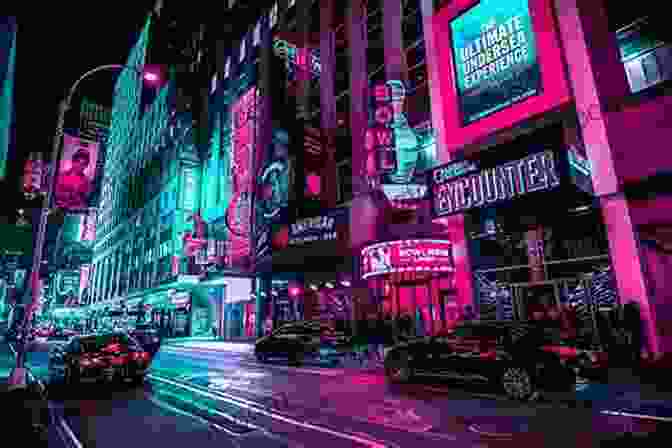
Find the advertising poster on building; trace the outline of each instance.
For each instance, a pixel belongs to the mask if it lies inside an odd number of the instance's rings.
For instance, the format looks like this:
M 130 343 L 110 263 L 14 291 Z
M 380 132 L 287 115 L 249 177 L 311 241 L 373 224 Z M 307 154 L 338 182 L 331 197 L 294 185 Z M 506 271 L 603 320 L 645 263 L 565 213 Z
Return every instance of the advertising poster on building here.
M 255 204 L 256 219 L 255 224 L 255 255 L 257 259 L 270 255 L 271 245 L 270 235 L 272 226 L 279 224 L 288 224 L 288 212 L 291 165 L 288 154 L 289 138 L 287 131 L 280 129 L 274 129 L 272 142 L 264 156 L 264 163 L 257 177 L 257 194 Z
M 41 194 L 45 191 L 46 180 L 46 163 L 42 160 L 42 156 L 38 153 L 31 153 L 25 163 L 22 182 L 24 196 L 31 199 Z
M 528 4 L 528 0 L 482 0 L 450 24 L 458 94 L 462 115 L 463 125 L 468 125 L 484 117 L 541 92 L 541 76 Z
M 250 255 L 253 219 L 252 198 L 253 189 L 255 184 L 252 164 L 256 137 L 256 114 L 258 102 L 258 90 L 254 85 L 240 96 L 231 108 L 231 122 L 232 139 L 230 159 L 231 167 L 232 196 L 226 214 L 226 223 L 230 233 L 230 254 L 234 264 L 238 264 L 241 260 L 248 259 Z
M 55 195 L 55 206 L 71 213 L 88 213 L 89 209 L 95 205 L 94 193 L 98 162 L 99 144 L 68 135 L 64 135 L 63 149 L 56 182 Z
M 362 278 L 366 279 L 377 275 L 404 272 L 449 272 L 453 270 L 453 259 L 450 241 L 440 240 L 401 240 L 375 244 L 364 248 L 361 255 L 362 271 Z

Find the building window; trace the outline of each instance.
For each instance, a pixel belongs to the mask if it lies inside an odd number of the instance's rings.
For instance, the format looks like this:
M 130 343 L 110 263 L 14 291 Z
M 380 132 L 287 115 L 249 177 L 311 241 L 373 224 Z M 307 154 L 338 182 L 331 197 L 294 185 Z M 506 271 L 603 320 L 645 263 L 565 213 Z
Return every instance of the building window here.
M 605 0 L 605 4 L 608 22 L 611 31 L 615 33 L 619 51 L 625 69 L 631 92 L 636 93 L 672 78 L 672 45 L 666 11 L 664 2 L 650 1 L 645 0 L 631 5 L 627 5 L 614 0 Z
M 672 44 L 657 28 L 656 21 L 644 16 L 620 29 L 616 32 L 616 36 L 622 63 L 625 69 L 631 92 L 636 93 L 659 83 L 672 79 Z

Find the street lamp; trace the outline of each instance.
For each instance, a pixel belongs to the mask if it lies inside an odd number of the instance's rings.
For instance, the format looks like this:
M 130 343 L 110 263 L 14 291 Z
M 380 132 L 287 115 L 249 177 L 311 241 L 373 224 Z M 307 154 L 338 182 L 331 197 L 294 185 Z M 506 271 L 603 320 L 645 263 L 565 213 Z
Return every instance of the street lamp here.
M 143 67 L 136 67 L 119 64 L 109 64 L 96 67 L 86 72 L 77 79 L 70 88 L 66 96 L 59 104 L 56 130 L 53 141 L 50 168 L 51 174 L 48 178 L 47 190 L 40 213 L 39 224 L 33 258 L 30 285 L 32 292 L 32 301 L 25 314 L 23 326 L 23 336 L 19 345 L 16 358 L 17 364 L 10 377 L 10 383 L 25 383 L 25 352 L 26 346 L 25 342 L 34 310 L 39 303 L 40 293 L 39 288 L 40 270 L 49 212 L 51 206 L 58 170 L 61 142 L 64 132 L 65 115 L 71 107 L 73 97 L 80 83 L 93 74 L 102 71 L 128 68 L 141 74 L 144 80 L 155 82 L 159 80 L 159 75 L 152 72 L 146 72 Z

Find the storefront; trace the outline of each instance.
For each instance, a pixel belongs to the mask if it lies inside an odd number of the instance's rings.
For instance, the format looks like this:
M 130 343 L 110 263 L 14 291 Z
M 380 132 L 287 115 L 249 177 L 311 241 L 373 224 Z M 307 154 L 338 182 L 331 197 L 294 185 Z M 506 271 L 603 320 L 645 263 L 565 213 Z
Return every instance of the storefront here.
M 433 170 L 431 177 L 432 206 L 436 218 L 463 212 L 478 315 L 483 319 L 528 320 L 534 311 L 566 308 L 576 314 L 579 335 L 589 342 L 597 337 L 598 311 L 617 306 L 616 287 L 610 267 L 609 247 L 601 211 L 592 193 L 589 167 L 582 152 L 565 142 L 565 130 L 560 125 L 546 127 L 513 141 L 476 154 L 471 158 L 444 165 Z
M 361 255 L 361 267 L 362 279 L 366 280 L 374 300 L 385 317 L 390 317 L 399 322 L 400 331 L 417 335 L 437 334 L 440 330 L 451 327 L 460 316 L 453 293 L 454 289 L 453 275 L 454 269 L 451 244 L 448 240 L 432 239 L 409 239 L 382 242 L 363 247 Z
M 288 225 L 276 225 L 264 245 L 259 245 L 257 253 L 266 255 L 257 257 L 256 271 L 261 285 L 259 292 L 263 313 L 262 333 L 286 323 L 305 320 L 319 320 L 333 326 L 348 328 L 353 317 L 355 305 L 352 292 L 353 257 L 349 249 L 349 210 L 345 208 L 333 208 L 315 216 L 297 220 Z

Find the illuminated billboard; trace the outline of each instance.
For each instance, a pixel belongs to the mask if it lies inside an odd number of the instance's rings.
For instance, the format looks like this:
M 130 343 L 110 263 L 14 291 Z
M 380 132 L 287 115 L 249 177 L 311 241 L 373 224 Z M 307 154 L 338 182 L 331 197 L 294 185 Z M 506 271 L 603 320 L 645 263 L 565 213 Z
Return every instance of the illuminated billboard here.
M 425 272 L 446 273 L 454 271 L 454 267 L 451 243 L 445 240 L 401 240 L 379 243 L 363 248 L 361 253 L 362 273 L 363 279 L 379 275 L 397 273 L 414 272 L 421 273 Z
M 252 214 L 252 195 L 254 186 L 253 165 L 252 167 L 256 135 L 256 115 L 258 100 L 258 92 L 256 87 L 252 87 L 236 100 L 231 109 L 232 128 L 231 163 L 232 197 L 226 213 L 226 225 L 230 232 L 230 254 L 233 264 L 249 257 L 251 248 Z
M 450 28 L 458 97 L 462 118 L 462 124 L 467 125 L 513 104 L 540 93 L 542 88 L 540 66 L 538 59 L 528 0 L 481 0 L 474 6 L 450 22 Z
M 88 213 L 89 208 L 95 206 L 94 199 L 94 188 L 97 172 L 99 149 L 99 144 L 64 134 L 63 150 L 58 172 L 55 193 L 55 206 L 69 212 L 81 212 Z

